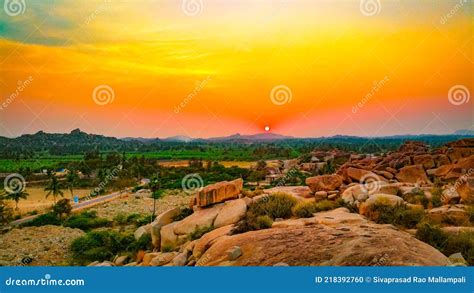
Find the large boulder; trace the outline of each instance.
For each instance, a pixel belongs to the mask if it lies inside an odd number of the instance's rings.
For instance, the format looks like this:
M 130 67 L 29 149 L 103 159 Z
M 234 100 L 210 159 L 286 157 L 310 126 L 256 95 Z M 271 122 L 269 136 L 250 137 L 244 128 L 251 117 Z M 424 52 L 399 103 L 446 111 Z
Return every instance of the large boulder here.
M 313 196 L 311 191 L 309 187 L 307 186 L 275 186 L 275 187 L 267 189 L 264 190 L 264 193 L 269 195 L 277 193 L 286 193 L 291 195 L 297 199 L 300 200 L 304 198 L 312 198 Z
M 204 253 L 211 245 L 215 240 L 223 236 L 230 235 L 234 226 L 235 225 L 229 225 L 214 230 L 209 232 L 205 234 L 199 239 L 197 240 L 193 250 L 193 256 L 197 259 L 201 257 Z
M 413 157 L 414 164 L 417 165 L 422 165 L 424 168 L 426 170 L 434 168 L 436 166 L 433 157 L 429 154 L 425 154 L 421 155 L 418 155 Z
M 199 207 L 203 207 L 222 202 L 232 199 L 238 198 L 242 190 L 243 186 L 243 179 L 237 179 L 229 182 L 225 181 L 212 184 L 205 187 L 195 195 L 196 203 Z
M 151 224 L 151 233 L 152 243 L 155 248 L 160 249 L 161 238 L 160 234 L 161 230 L 162 227 L 169 224 L 173 222 L 174 218 L 178 216 L 180 213 L 180 209 L 179 207 L 175 207 L 168 210 L 164 212 L 158 216 L 156 218 Z
M 306 183 L 310 188 L 312 192 L 325 191 L 332 191 L 338 189 L 342 184 L 342 177 L 338 175 L 322 175 L 318 176 L 306 178 Z
M 236 223 L 244 217 L 247 210 L 247 205 L 244 199 L 240 199 L 235 200 L 227 201 L 219 212 L 213 224 L 214 228 L 217 228 Z
M 151 233 L 151 225 L 149 224 L 142 226 L 137 229 L 134 233 L 134 238 L 137 240 L 141 238 L 142 236 L 147 235 Z
M 425 171 L 422 165 L 412 165 L 410 166 L 406 166 L 400 169 L 396 176 L 397 179 L 402 182 L 415 183 L 430 183 L 430 180 L 429 180 Z
M 355 217 L 359 218 L 358 221 L 326 225 L 310 218 L 288 227 L 274 228 L 248 232 L 231 236 L 225 236 L 218 239 L 214 243 L 197 262 L 197 266 L 272 266 L 276 264 L 283 263 L 293 266 L 431 266 L 444 266 L 449 264 L 448 258 L 431 246 L 418 240 L 410 234 L 395 229 L 390 225 L 380 225 L 366 221 L 361 215 L 351 214 L 351 221 Z M 324 213 L 320 219 L 331 218 L 338 218 L 343 211 L 338 210 Z M 238 258 L 233 258 L 228 252 L 235 247 L 240 247 L 240 253 Z
M 150 266 L 162 266 L 167 264 L 173 260 L 178 254 L 177 252 L 163 252 L 153 257 L 149 263 Z
M 164 247 L 168 248 L 172 248 L 176 247 L 178 240 L 178 235 L 174 234 L 174 230 L 175 226 L 180 222 L 173 222 L 173 223 L 163 226 L 160 231 L 160 237 L 161 241 L 160 246 L 162 250 Z
M 211 227 L 213 227 L 214 221 L 222 208 L 222 205 L 216 205 L 209 208 L 204 208 L 196 210 L 194 213 L 182 220 L 176 223 L 174 227 L 174 233 L 177 235 L 187 235 L 191 233 L 197 229 L 201 229 Z
M 361 182 L 364 178 L 377 178 L 378 181 L 383 181 L 386 179 L 370 171 L 362 169 L 352 167 L 348 167 L 346 171 L 347 176 L 353 180 L 357 182 Z
M 463 205 L 444 205 L 438 208 L 434 208 L 428 211 L 427 216 L 432 222 L 439 224 L 443 223 L 460 226 L 466 225 L 466 226 L 470 224 L 470 220 L 468 212 Z

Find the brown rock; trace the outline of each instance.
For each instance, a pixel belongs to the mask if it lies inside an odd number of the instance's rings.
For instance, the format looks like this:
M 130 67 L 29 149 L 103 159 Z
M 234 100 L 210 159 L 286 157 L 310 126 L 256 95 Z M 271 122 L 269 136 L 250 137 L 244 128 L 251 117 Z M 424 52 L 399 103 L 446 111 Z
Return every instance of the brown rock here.
M 284 263 L 290 266 L 372 266 L 376 265 L 387 266 L 444 266 L 448 264 L 448 258 L 431 246 L 418 240 L 409 234 L 394 229 L 389 225 L 379 225 L 365 220 L 359 215 L 354 214 L 350 216 L 359 218 L 359 222 L 330 225 L 326 225 L 313 222 L 305 223 L 284 228 L 274 228 L 255 231 L 220 238 L 208 249 L 198 262 L 198 266 L 272 266 L 277 263 Z M 233 261 L 227 252 L 234 247 L 240 247 L 241 255 Z M 340 217 L 341 210 L 334 213 L 326 212 L 322 219 Z
M 178 254 L 177 252 L 168 252 L 164 253 L 161 253 L 153 258 L 150 262 L 150 265 L 153 266 L 162 266 L 172 261 Z
M 428 212 L 427 217 L 432 221 L 439 224 L 443 223 L 452 224 L 459 226 L 468 225 L 469 223 L 469 214 L 463 205 L 445 205 L 440 207 L 432 209 Z
M 168 210 L 164 212 L 158 216 L 156 218 L 151 224 L 151 233 L 152 243 L 155 248 L 160 249 L 161 239 L 160 232 L 162 227 L 171 223 L 172 223 L 174 218 L 180 214 L 180 208 L 176 207 Z
M 199 207 L 203 207 L 217 203 L 220 203 L 232 199 L 237 199 L 242 190 L 243 186 L 243 179 L 237 179 L 229 182 L 227 181 L 220 182 L 206 186 L 200 191 L 196 195 L 196 202 Z
M 173 222 L 173 223 L 163 226 L 160 231 L 161 246 L 160 246 L 162 250 L 165 247 L 169 248 L 173 248 L 177 245 L 178 237 L 179 236 L 174 233 L 174 230 L 175 226 L 180 222 Z
M 147 253 L 144 255 L 142 265 L 145 266 L 150 266 L 151 260 L 156 257 L 160 255 L 162 253 L 158 252 L 153 252 L 151 253 Z
M 214 228 L 217 228 L 225 226 L 236 223 L 244 217 L 247 210 L 247 206 L 246 202 L 242 199 L 227 201 L 219 212 L 213 224 Z
M 176 223 L 174 227 L 174 233 L 177 235 L 187 235 L 191 233 L 197 229 L 200 229 L 208 227 L 212 227 L 215 220 L 223 205 L 217 205 L 212 207 L 208 208 L 199 209 L 189 216 L 182 220 Z
M 415 165 L 422 165 L 426 171 L 427 168 L 428 169 L 434 168 L 436 166 L 433 157 L 429 154 L 423 154 L 425 155 L 420 155 L 414 156 L 413 160 Z
M 421 165 L 413 165 L 411 166 L 406 166 L 402 168 L 396 176 L 397 179 L 402 182 L 417 183 L 431 183 L 427 176 L 425 171 Z
M 230 235 L 234 226 L 235 225 L 229 225 L 214 230 L 203 235 L 201 238 L 197 240 L 193 250 L 193 256 L 197 259 L 201 257 L 204 253 L 211 245 L 212 242 L 221 237 L 226 235 Z
M 342 177 L 338 175 L 321 175 L 319 176 L 318 176 L 306 178 L 306 183 L 310 188 L 312 192 L 325 191 L 331 191 L 335 190 L 341 186 L 342 184 Z

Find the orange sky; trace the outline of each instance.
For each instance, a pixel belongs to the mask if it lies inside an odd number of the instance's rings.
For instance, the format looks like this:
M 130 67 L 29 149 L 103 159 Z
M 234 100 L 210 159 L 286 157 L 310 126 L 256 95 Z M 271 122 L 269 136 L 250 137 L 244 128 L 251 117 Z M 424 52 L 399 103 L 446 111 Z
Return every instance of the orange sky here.
M 456 130 L 473 128 L 474 114 L 473 100 L 474 86 L 473 25 L 472 2 L 446 1 L 367 1 L 375 3 L 375 11 L 371 11 L 359 1 L 269 1 L 257 0 L 209 1 L 203 0 L 163 1 L 83 0 L 79 1 L 47 0 L 43 1 L 29 1 L 23 14 L 12 16 L 0 10 L 0 135 L 12 136 L 44 130 L 50 132 L 67 132 L 75 128 L 94 133 L 117 136 L 165 137 L 179 134 L 200 137 L 262 132 L 265 126 L 278 133 L 297 136 L 317 136 L 341 134 L 372 136 L 413 133 L 450 133 Z M 93 99 L 94 88 L 104 84 L 113 91 L 114 98 L 107 100 Z M 448 91 L 462 87 L 460 102 L 450 103 Z M 283 88 L 285 96 L 272 98 L 271 93 Z

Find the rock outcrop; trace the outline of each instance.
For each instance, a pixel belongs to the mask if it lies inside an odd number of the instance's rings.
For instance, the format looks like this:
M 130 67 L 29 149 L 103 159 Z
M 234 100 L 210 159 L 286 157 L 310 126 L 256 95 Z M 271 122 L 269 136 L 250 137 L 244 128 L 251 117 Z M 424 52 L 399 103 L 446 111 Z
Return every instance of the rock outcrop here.
M 196 195 L 196 202 L 197 206 L 201 207 L 205 207 L 214 204 L 223 202 L 232 199 L 238 198 L 242 190 L 243 186 L 243 179 L 237 179 L 229 182 L 227 181 L 220 182 L 206 186 L 200 191 Z

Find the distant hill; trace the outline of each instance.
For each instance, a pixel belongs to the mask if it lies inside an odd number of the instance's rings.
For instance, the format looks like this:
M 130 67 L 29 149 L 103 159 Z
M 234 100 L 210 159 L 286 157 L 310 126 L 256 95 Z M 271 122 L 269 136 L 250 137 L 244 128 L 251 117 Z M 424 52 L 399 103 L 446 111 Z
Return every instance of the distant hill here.
M 459 130 L 455 132 L 454 133 L 454 134 L 459 135 L 467 135 L 474 136 L 474 130 L 464 129 L 463 130 Z
M 181 135 L 162 139 L 158 138 L 118 138 L 86 133 L 76 129 L 68 133 L 63 134 L 55 133 L 47 133 L 40 131 L 34 134 L 28 134 L 13 138 L 0 137 L 0 158 L 31 158 L 36 153 L 40 153 L 52 155 L 61 155 L 82 154 L 94 150 L 102 151 L 135 152 L 140 153 L 167 150 L 199 150 L 199 154 L 215 147 L 233 148 L 248 147 L 250 152 L 261 151 L 257 148 L 268 148 L 267 145 L 271 145 L 272 150 L 265 150 L 265 152 L 275 152 L 275 148 L 291 150 L 301 149 L 322 148 L 330 149 L 335 148 L 365 152 L 377 152 L 395 149 L 406 140 L 418 140 L 426 143 L 433 147 L 437 147 L 462 138 L 474 137 L 471 130 L 460 130 L 453 134 L 443 135 L 403 135 L 380 137 L 363 137 L 339 135 L 329 137 L 309 138 L 301 138 L 281 135 L 274 133 L 261 133 L 250 135 L 233 134 L 234 135 L 204 139 L 200 138 L 193 138 Z

